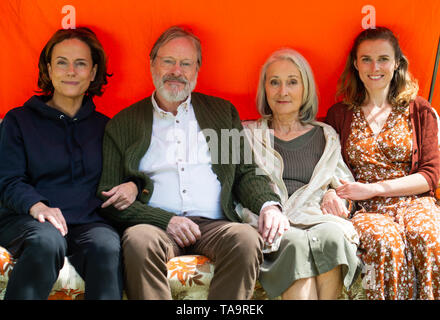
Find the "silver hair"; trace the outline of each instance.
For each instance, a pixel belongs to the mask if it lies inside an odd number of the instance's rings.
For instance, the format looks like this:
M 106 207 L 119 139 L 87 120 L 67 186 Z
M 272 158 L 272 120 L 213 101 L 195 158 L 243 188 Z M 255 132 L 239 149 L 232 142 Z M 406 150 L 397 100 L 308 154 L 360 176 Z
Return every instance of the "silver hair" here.
M 184 37 L 191 39 L 196 49 L 197 53 L 197 61 L 198 69 L 200 68 L 202 63 L 202 59 L 201 44 L 199 38 L 190 31 L 179 26 L 172 26 L 163 32 L 159 38 L 155 42 L 150 52 L 150 61 L 153 62 L 157 55 L 159 49 L 164 45 L 170 41 L 177 38 Z
M 301 54 L 294 50 L 289 48 L 283 48 L 272 53 L 263 65 L 261 70 L 258 84 L 256 102 L 258 111 L 263 118 L 272 118 L 272 111 L 267 101 L 265 86 L 266 78 L 266 72 L 269 65 L 274 62 L 280 60 L 288 60 L 296 65 L 300 72 L 304 88 L 303 93 L 302 103 L 299 114 L 299 120 L 303 123 L 308 123 L 316 119 L 315 118 L 318 110 L 318 101 L 316 85 L 311 67 L 305 58 Z

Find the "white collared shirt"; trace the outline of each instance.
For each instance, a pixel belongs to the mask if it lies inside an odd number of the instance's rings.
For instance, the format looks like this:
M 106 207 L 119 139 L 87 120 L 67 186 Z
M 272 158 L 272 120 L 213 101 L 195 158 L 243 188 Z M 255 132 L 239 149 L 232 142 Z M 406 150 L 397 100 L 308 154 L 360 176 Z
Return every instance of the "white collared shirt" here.
M 220 202 L 221 185 L 212 169 L 211 156 L 205 137 L 197 122 L 191 100 L 191 95 L 178 107 L 176 116 L 161 109 L 155 100 L 153 93 L 152 97 L 153 109 L 153 121 L 150 147 L 140 161 L 139 170 L 146 173 L 154 183 L 154 190 L 148 205 L 158 207 L 176 214 L 186 216 L 199 216 L 214 219 L 225 219 Z

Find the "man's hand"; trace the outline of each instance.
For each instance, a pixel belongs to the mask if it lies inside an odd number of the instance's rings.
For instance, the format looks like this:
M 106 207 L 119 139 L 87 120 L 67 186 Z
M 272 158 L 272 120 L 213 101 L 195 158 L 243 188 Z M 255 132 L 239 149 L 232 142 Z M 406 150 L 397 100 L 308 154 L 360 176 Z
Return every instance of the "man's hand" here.
M 101 206 L 101 208 L 105 208 L 112 205 L 119 210 L 123 210 L 129 207 L 135 200 L 138 194 L 138 189 L 136 185 L 132 182 L 127 182 L 114 187 L 108 191 L 102 191 L 102 196 L 109 197 Z
M 321 209 L 324 215 L 325 214 L 331 214 L 342 217 L 343 218 L 347 218 L 349 213 L 348 210 L 344 204 L 343 200 L 337 195 L 335 190 L 331 189 L 329 189 L 325 194 L 322 201 L 321 205 Z
M 39 202 L 30 207 L 29 213 L 32 217 L 42 223 L 44 223 L 46 220 L 53 224 L 55 228 L 59 230 L 64 237 L 68 231 L 66 222 L 62 213 L 59 208 L 53 208 L 46 206 L 43 202 Z
M 166 231 L 176 242 L 181 248 L 192 245 L 201 237 L 201 233 L 198 225 L 191 220 L 185 217 L 175 216 L 170 219 Z
M 272 244 L 274 239 L 276 235 L 280 236 L 284 235 L 282 234 L 289 229 L 290 225 L 288 218 L 282 213 L 278 206 L 272 205 L 264 208 L 260 213 L 258 223 L 258 230 L 262 237 L 265 242 Z

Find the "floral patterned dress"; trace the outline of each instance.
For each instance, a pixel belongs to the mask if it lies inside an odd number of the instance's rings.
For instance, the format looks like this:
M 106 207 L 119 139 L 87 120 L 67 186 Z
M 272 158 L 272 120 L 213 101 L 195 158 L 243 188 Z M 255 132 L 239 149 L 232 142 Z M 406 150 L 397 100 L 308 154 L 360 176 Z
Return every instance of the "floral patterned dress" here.
M 360 247 L 362 258 L 370 274 L 366 289 L 367 299 L 440 299 L 440 208 L 433 197 L 421 196 L 405 196 L 401 197 L 379 197 L 357 202 L 361 209 L 355 213 L 352 222 L 360 236 Z M 350 164 L 354 171 L 356 181 L 370 183 L 402 177 L 409 174 L 411 166 L 412 138 L 412 131 L 408 108 L 393 108 L 381 131 L 376 136 L 368 124 L 360 107 L 356 107 L 354 112 L 351 130 L 346 146 Z

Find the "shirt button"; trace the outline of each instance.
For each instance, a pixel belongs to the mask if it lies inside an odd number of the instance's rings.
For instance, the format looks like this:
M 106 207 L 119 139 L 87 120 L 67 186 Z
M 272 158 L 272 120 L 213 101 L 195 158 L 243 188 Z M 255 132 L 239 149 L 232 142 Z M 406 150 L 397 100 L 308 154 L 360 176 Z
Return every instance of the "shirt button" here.
M 316 237 L 312 237 L 312 240 L 316 242 L 317 240 L 317 238 Z
M 182 189 L 182 193 L 186 193 L 186 192 L 185 188 L 183 191 Z
M 184 168 L 181 168 L 181 171 L 184 171 Z
M 175 121 L 178 125 L 180 122 L 179 120 L 175 120 Z

